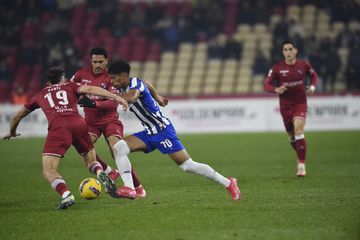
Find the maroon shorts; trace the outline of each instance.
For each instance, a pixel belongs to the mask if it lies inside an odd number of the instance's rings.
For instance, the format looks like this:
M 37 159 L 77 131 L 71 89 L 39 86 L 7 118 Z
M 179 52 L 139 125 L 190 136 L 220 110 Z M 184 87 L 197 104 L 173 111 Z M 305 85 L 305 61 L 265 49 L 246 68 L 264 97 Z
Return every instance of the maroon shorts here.
M 294 130 L 294 126 L 293 124 L 294 120 L 299 118 L 304 120 L 305 121 L 306 120 L 307 106 L 305 105 L 297 105 L 290 108 L 285 108 L 280 110 L 285 128 L 287 132 L 293 132 Z
M 86 123 L 81 116 L 77 117 L 71 117 L 59 117 L 54 119 L 49 126 L 48 133 L 44 147 L 42 155 L 52 155 L 62 157 L 64 155 L 72 144 L 76 149 L 79 154 L 84 154 L 90 151 L 94 147 L 88 134 L 88 128 Z
M 117 120 L 115 122 L 114 120 L 108 123 L 99 125 L 93 124 L 88 124 L 89 132 L 89 134 L 96 136 L 98 139 L 102 134 L 106 137 L 108 137 L 112 135 L 119 137 L 121 140 L 123 137 L 123 125 L 121 121 Z

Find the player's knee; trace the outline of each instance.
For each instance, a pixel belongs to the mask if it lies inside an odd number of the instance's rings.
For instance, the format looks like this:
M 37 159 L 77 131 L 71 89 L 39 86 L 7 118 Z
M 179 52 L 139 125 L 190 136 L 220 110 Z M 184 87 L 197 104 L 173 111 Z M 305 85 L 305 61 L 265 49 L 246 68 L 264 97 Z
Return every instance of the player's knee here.
M 191 172 L 193 170 L 195 163 L 190 157 L 189 159 L 185 161 L 185 162 L 178 166 L 184 171 L 187 172 Z
M 56 178 L 57 174 L 57 172 L 55 170 L 51 169 L 43 169 L 43 176 L 46 180 L 50 182 L 54 179 Z
M 119 141 L 113 145 L 113 149 L 114 153 L 115 153 L 122 155 L 126 155 L 130 153 L 130 150 L 128 145 L 125 140 L 121 140 Z

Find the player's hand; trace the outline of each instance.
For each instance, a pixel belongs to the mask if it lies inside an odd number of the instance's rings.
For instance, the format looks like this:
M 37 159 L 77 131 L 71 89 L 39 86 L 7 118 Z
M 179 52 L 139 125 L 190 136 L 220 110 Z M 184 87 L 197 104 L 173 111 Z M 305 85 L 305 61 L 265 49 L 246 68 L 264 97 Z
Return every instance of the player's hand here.
M 78 104 L 82 107 L 95 108 L 96 106 L 96 102 L 93 100 L 92 100 L 85 96 L 83 96 L 78 102 Z
M 12 137 L 16 137 L 21 135 L 17 133 L 9 133 L 3 137 L 3 140 L 10 140 Z
M 121 104 L 123 109 L 123 111 L 124 111 L 126 112 L 128 108 L 128 102 L 124 99 L 119 96 L 118 97 L 117 95 L 115 100 Z
M 278 94 L 282 94 L 287 90 L 286 86 L 282 85 L 282 86 L 275 88 L 275 92 Z
M 312 85 L 306 87 L 306 91 L 307 95 L 313 95 L 315 91 L 315 87 Z
M 159 95 L 157 99 L 156 100 L 160 106 L 165 107 L 168 103 L 169 99 L 165 97 L 163 97 Z

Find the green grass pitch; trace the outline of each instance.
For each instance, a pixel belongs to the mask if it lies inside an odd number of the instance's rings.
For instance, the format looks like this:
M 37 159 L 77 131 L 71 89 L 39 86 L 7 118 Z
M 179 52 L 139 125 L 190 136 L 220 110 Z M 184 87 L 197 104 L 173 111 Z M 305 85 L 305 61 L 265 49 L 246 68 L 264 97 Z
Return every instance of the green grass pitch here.
M 130 157 L 148 194 L 147 198 L 138 200 L 114 199 L 103 193 L 96 200 L 86 200 L 79 198 L 78 185 L 82 180 L 90 175 L 72 147 L 60 164 L 60 171 L 76 198 L 76 204 L 69 209 L 61 211 L 53 210 L 59 201 L 59 197 L 42 177 L 40 156 L 44 139 L 40 138 L 21 138 L 0 142 L 0 239 L 120 239 L 164 239 L 168 240 L 235 239 L 360 239 L 360 131 L 338 131 L 336 132 L 307 132 L 308 153 L 307 178 L 299 178 L 295 177 L 296 169 L 295 154 L 288 143 L 286 133 L 262 133 L 181 135 L 180 138 L 195 161 L 207 163 L 224 175 L 237 177 L 242 194 L 241 202 L 232 201 L 226 190 L 213 182 L 199 176 L 183 172 L 167 157 L 158 152 L 147 154 L 139 153 L 131 154 Z M 104 141 L 100 140 L 96 145 L 98 153 L 114 166 Z

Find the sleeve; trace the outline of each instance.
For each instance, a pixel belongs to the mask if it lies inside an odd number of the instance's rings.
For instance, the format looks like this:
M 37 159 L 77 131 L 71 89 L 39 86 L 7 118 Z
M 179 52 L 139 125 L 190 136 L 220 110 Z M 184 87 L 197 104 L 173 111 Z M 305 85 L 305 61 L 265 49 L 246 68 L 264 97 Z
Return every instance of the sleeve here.
M 306 66 L 306 70 L 307 70 L 306 72 L 309 77 L 310 77 L 310 85 L 315 86 L 317 85 L 318 80 L 318 76 L 316 72 L 313 68 L 310 63 L 305 62 Z
M 80 94 L 79 89 L 82 85 L 80 83 L 76 82 L 70 82 L 73 89 L 77 95 L 81 95 L 81 92 Z
M 100 101 L 96 100 L 96 107 L 97 109 L 110 110 L 117 109 L 118 105 L 118 102 L 112 99 L 107 99 L 109 100 L 102 100 Z M 112 86 L 110 77 L 109 79 L 108 77 L 107 82 L 107 86 L 108 86 L 107 90 L 110 92 L 118 95 L 118 92 L 116 88 Z
M 80 83 L 81 81 L 81 71 L 77 71 L 71 78 L 70 80 L 71 82 L 75 82 Z
M 141 80 L 137 78 L 132 78 L 130 81 L 129 90 L 135 89 L 139 91 L 141 95 L 141 93 L 145 90 L 145 85 L 142 80 Z
M 31 112 L 39 108 L 40 108 L 40 106 L 37 100 L 38 98 L 38 94 L 35 94 L 33 97 L 24 104 L 24 108 L 30 112 Z
M 273 66 L 272 69 L 270 69 L 267 76 L 264 81 L 264 85 L 263 87 L 265 92 L 270 92 L 274 93 L 275 91 L 275 87 L 273 85 L 274 81 L 277 80 L 277 75 L 276 66 Z

